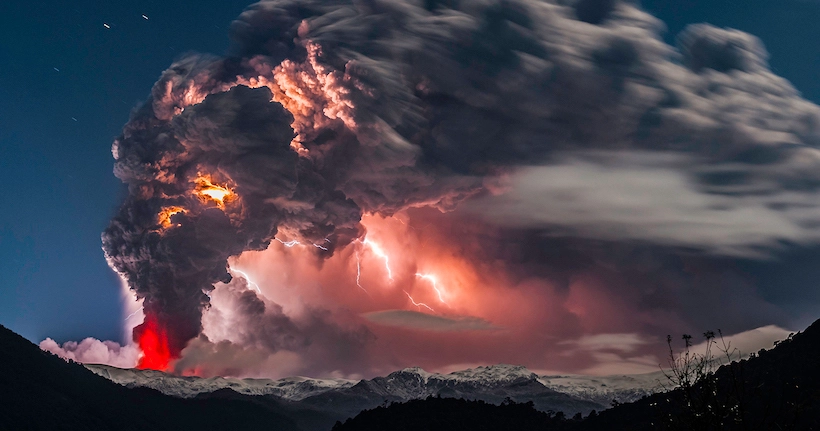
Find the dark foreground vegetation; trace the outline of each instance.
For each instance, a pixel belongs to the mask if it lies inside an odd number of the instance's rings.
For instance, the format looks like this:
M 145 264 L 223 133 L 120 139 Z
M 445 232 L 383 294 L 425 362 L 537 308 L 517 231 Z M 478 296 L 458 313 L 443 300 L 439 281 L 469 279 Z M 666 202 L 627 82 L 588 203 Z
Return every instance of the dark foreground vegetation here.
M 536 411 L 531 404 L 506 403 L 500 406 L 489 405 L 482 402 L 434 398 L 381 407 L 363 412 L 354 418 L 335 426 L 333 431 L 410 430 L 442 431 L 471 430 L 558 430 L 588 431 L 694 430 L 699 431 L 724 430 L 820 430 L 820 324 L 818 320 L 805 331 L 781 342 L 772 350 L 759 352 L 748 359 L 722 366 L 714 372 L 705 371 L 694 363 L 693 380 L 672 391 L 653 395 L 633 403 L 617 405 L 599 414 L 594 413 L 585 418 L 578 416 L 567 418 L 561 413 Z
M 803 332 L 780 342 L 772 350 L 762 350 L 749 358 L 720 367 L 716 372 L 698 376 L 696 380 L 670 392 L 656 394 L 633 403 L 620 405 L 584 422 L 580 430 L 642 430 L 657 429 L 682 430 L 820 430 L 820 329 L 820 321 L 817 321 Z
M 506 402 L 501 405 L 488 404 L 482 401 L 430 397 L 424 400 L 416 400 L 384 406 L 363 412 L 356 417 L 335 425 L 332 431 L 381 431 L 385 430 L 396 431 L 434 431 L 473 430 L 477 431 L 492 430 L 561 430 L 568 429 L 569 423 L 561 413 L 546 413 L 535 410 L 532 402 L 524 403 Z M 581 422 L 580 416 L 570 422 Z

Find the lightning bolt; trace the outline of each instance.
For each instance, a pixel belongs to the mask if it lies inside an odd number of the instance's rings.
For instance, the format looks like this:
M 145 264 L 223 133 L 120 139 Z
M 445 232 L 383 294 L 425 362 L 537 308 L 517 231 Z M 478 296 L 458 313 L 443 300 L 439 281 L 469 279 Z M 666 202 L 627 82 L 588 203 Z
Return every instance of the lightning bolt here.
M 135 311 L 127 316 L 124 320 L 125 321 L 127 321 L 136 315 L 138 312 L 143 311 L 143 307 L 140 307 Z
M 291 248 L 297 245 L 303 245 L 302 243 L 296 240 L 284 241 L 278 238 L 274 238 L 274 239 L 282 244 L 286 247 Z M 329 249 L 319 244 L 313 243 L 311 243 L 313 246 L 319 249 L 326 251 Z M 325 241 L 329 243 L 331 241 L 325 237 Z
M 437 278 L 433 275 L 429 274 L 416 273 L 415 275 L 420 278 L 421 278 L 430 282 L 433 288 L 436 292 L 438 296 L 439 301 L 449 307 L 449 305 L 443 298 L 441 290 L 438 287 L 438 282 Z
M 362 286 L 360 281 L 361 277 L 361 261 L 360 254 L 357 250 L 356 254 L 357 272 L 356 279 L 356 283 L 359 288 L 369 295 L 369 292 Z
M 233 272 L 237 273 L 243 277 L 247 282 L 249 286 L 253 287 L 257 292 L 261 294 L 262 293 L 260 288 L 258 284 L 252 281 L 248 275 L 244 272 L 240 270 L 234 268 L 230 268 L 230 271 Z
M 367 246 L 372 250 L 374 254 L 383 259 L 385 263 L 385 267 L 388 277 L 390 281 L 394 281 L 393 275 L 389 263 L 389 257 L 383 250 L 379 245 L 369 240 L 365 237 L 365 239 L 360 243 Z
M 279 242 L 285 246 L 289 248 L 291 248 L 296 245 L 300 245 L 302 244 L 298 241 L 297 240 L 293 240 L 285 242 L 278 238 L 274 238 L 275 240 Z
M 413 304 L 419 308 L 424 307 L 435 313 L 435 310 L 433 309 L 429 306 L 424 303 L 418 302 L 415 301 L 409 293 L 405 290 L 404 291 L 404 292 Z

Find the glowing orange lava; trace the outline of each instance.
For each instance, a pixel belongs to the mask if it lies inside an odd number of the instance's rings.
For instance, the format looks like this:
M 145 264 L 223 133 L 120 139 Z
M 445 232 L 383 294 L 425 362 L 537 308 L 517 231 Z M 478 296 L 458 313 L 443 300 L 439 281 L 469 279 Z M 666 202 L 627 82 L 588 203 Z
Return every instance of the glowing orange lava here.
M 216 204 L 219 208 L 224 210 L 226 204 L 235 198 L 236 194 L 226 185 L 215 184 L 209 176 L 200 176 L 194 180 L 196 186 L 193 192 L 202 202 L 206 203 L 210 202 Z
M 166 229 L 174 225 L 171 221 L 171 217 L 176 214 L 188 212 L 184 208 L 177 206 L 171 206 L 162 208 L 162 209 L 158 215 L 158 223 L 162 228 Z
M 172 357 L 168 345 L 167 333 L 154 319 L 147 316 L 137 340 L 143 354 L 140 358 L 137 367 L 138 369 L 167 370 Z

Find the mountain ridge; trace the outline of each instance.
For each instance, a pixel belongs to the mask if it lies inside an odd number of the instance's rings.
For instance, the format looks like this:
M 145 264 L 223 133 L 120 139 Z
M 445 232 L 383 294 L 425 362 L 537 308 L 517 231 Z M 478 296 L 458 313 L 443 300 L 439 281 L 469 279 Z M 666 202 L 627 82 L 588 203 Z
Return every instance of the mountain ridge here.
M 101 364 L 85 364 L 88 369 L 116 383 L 129 387 L 150 387 L 168 395 L 184 398 L 188 398 L 222 389 L 229 389 L 245 395 L 273 395 L 292 401 L 299 401 L 328 392 L 340 391 L 359 385 L 359 390 L 367 390 L 380 395 L 405 401 L 430 396 L 445 395 L 470 388 L 477 391 L 518 384 L 525 385 L 534 381 L 540 383 L 544 388 L 607 407 L 614 400 L 621 403 L 633 401 L 658 391 L 660 387 L 658 381 L 663 378 L 662 372 L 632 375 L 588 376 L 567 374 L 563 375 L 539 375 L 523 366 L 504 364 L 474 367 L 445 374 L 425 371 L 422 367 L 408 367 L 383 376 L 361 380 L 339 379 L 322 379 L 297 376 L 280 379 L 178 376 L 151 370 L 123 369 Z

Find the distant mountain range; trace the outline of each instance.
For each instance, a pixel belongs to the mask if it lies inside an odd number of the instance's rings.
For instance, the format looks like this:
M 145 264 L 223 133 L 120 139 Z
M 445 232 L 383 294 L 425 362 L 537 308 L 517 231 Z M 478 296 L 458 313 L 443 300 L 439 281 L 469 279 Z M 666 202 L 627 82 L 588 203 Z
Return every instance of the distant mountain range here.
M 520 402 L 533 401 L 538 409 L 588 414 L 592 410 L 601 410 L 609 407 L 613 400 L 621 403 L 630 402 L 658 391 L 664 378 L 662 372 L 637 375 L 592 376 L 570 375 L 537 375 L 523 366 L 499 365 L 468 369 L 447 374 L 430 373 L 420 368 L 408 368 L 369 380 L 321 379 L 294 377 L 276 380 L 265 379 L 207 378 L 177 376 L 151 370 L 122 369 L 105 365 L 85 364 L 87 369 L 125 387 L 147 387 L 175 397 L 192 398 L 198 395 L 228 389 L 244 395 L 271 395 L 291 401 L 320 406 L 330 399 L 349 399 L 352 409 L 372 408 L 385 402 L 402 401 L 437 396 L 500 402 L 507 398 Z

